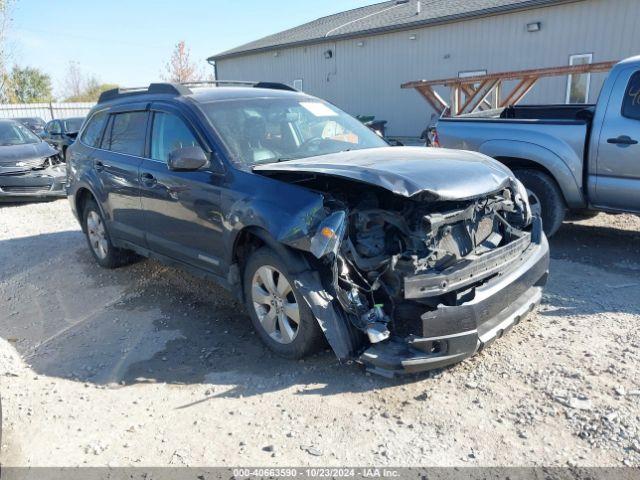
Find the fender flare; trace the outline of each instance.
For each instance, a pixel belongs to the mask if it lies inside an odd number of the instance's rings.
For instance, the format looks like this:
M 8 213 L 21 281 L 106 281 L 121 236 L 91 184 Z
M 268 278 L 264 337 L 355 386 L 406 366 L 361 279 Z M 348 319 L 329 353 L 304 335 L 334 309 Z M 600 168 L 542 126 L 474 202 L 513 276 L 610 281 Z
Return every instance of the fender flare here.
M 573 208 L 582 208 L 587 205 L 581 187 L 576 178 L 582 179 L 582 172 L 573 172 L 562 157 L 549 149 L 533 143 L 517 140 L 489 140 L 481 145 L 478 151 L 499 161 L 503 158 L 510 158 L 516 160 L 520 160 L 537 165 L 548 171 L 559 186 L 568 207 Z M 566 147 L 557 153 L 575 156 L 573 151 Z
M 84 228 L 82 216 L 83 212 L 78 211 L 77 206 L 77 195 L 79 191 L 84 190 L 88 191 L 95 201 L 103 217 L 109 222 L 110 218 L 105 211 L 99 197 L 94 190 L 87 182 L 82 182 L 76 186 L 75 190 L 72 195 L 72 205 L 73 209 L 77 212 L 77 217 L 84 233 Z

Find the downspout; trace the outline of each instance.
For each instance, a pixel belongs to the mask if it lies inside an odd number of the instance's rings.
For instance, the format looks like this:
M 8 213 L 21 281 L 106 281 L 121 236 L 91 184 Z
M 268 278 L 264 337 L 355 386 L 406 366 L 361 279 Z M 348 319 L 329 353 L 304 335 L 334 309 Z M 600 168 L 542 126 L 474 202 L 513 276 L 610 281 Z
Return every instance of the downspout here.
M 212 66 L 213 70 L 213 72 L 214 80 L 218 80 L 217 68 L 216 61 L 214 60 L 209 59 L 208 58 L 207 63 Z

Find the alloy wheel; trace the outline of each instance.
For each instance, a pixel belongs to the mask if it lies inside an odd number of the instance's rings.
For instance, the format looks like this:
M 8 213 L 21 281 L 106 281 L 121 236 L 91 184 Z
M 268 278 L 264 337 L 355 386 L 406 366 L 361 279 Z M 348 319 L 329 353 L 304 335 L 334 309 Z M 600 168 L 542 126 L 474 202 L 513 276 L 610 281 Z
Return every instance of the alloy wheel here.
M 300 310 L 291 286 L 284 274 L 272 266 L 264 265 L 257 269 L 252 279 L 251 292 L 253 305 L 261 326 L 269 336 L 279 343 L 286 344 L 292 343 L 298 334 L 300 323 Z
M 108 252 L 108 244 L 105 227 L 101 217 L 96 211 L 89 211 L 87 218 L 87 233 L 92 250 L 100 260 L 106 259 Z

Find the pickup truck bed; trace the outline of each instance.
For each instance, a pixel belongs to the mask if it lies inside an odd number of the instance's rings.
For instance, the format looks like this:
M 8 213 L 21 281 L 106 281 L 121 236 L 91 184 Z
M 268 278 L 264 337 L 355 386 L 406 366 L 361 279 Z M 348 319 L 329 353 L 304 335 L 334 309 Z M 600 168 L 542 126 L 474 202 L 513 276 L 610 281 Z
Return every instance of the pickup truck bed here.
M 640 213 L 640 90 L 640 55 L 618 63 L 611 71 L 601 90 L 597 105 L 549 105 L 515 106 L 453 118 L 441 118 L 436 127 L 437 142 L 442 147 L 477 151 L 493 157 L 511 168 L 528 190 L 533 211 L 539 213 L 543 220 L 545 231 L 549 237 L 559 228 L 568 210 L 582 214 L 600 211 Z

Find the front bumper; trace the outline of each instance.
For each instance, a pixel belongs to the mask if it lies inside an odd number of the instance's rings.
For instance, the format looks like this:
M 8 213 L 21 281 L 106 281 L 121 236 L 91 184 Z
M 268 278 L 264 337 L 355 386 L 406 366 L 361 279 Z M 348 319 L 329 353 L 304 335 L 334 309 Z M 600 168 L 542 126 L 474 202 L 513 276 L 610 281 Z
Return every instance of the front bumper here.
M 442 367 L 456 363 L 472 355 L 500 337 L 532 311 L 541 300 L 543 288 L 547 280 L 549 264 L 549 249 L 546 237 L 540 232 L 534 232 L 535 241 L 512 263 L 511 268 L 476 288 L 474 299 L 459 306 L 442 306 L 421 316 L 423 336 L 410 335 L 402 339 L 394 337 L 387 341 L 372 345 L 362 353 L 358 360 L 372 372 L 387 376 L 405 373 L 413 373 Z
M 41 170 L 33 170 L 26 172 L 0 175 L 0 201 L 16 201 L 36 199 L 64 197 L 66 196 L 65 186 L 66 172 L 64 165 L 57 165 Z

